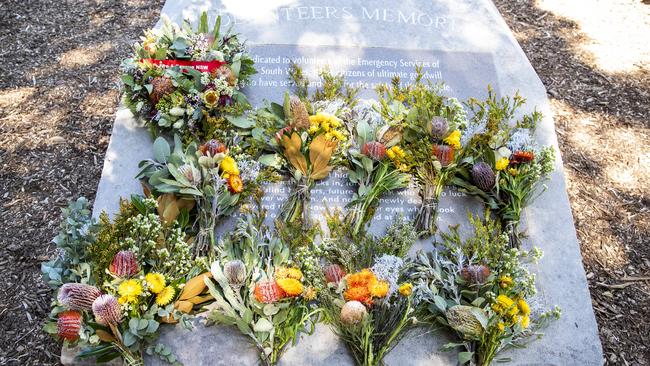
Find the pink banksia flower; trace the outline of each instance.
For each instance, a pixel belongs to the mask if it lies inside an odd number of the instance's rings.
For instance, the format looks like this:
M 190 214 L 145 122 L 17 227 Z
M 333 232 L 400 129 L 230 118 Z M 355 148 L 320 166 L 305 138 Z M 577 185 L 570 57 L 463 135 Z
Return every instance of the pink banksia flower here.
M 92 310 L 95 317 L 98 323 L 105 325 L 115 325 L 120 323 L 122 318 L 122 314 L 120 305 L 118 301 L 114 296 L 107 294 L 99 296 L 93 303 L 92 306 Z
M 101 291 L 97 288 L 91 285 L 76 283 L 67 283 L 62 285 L 59 292 L 58 299 L 65 307 L 71 310 L 80 310 L 89 311 L 92 309 L 92 305 L 95 299 L 101 295 Z
M 109 271 L 115 275 L 119 277 L 130 277 L 138 273 L 139 270 L 136 257 L 134 253 L 130 251 L 120 251 L 115 255 L 113 260 L 109 267 Z
M 65 311 L 58 314 L 57 325 L 57 335 L 62 338 L 69 341 L 76 341 L 79 337 L 79 332 L 81 328 L 82 320 L 82 315 L 79 311 L 73 310 L 68 310 L 70 311 Z
M 454 157 L 454 148 L 451 146 L 439 144 L 435 144 L 432 149 L 432 153 L 437 159 L 443 167 L 447 167 L 453 161 Z
M 375 141 L 371 141 L 364 144 L 361 149 L 361 153 L 366 156 L 367 156 L 373 160 L 377 161 L 381 161 L 385 157 L 386 153 L 386 149 L 385 145 L 380 142 Z
M 487 163 L 483 162 L 479 162 L 473 166 L 471 171 L 472 179 L 479 188 L 484 191 L 489 191 L 495 186 L 496 180 L 495 174 L 491 167 Z
M 346 275 L 345 271 L 337 264 L 331 264 L 327 266 L 324 269 L 325 276 L 328 283 L 334 283 L 338 284 L 342 278 Z

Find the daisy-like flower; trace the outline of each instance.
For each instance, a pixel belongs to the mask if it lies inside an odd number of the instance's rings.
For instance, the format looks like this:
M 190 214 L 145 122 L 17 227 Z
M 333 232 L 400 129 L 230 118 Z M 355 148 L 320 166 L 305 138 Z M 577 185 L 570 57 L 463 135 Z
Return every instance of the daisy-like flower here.
M 227 178 L 231 175 L 239 175 L 240 173 L 235 160 L 230 156 L 226 156 L 221 162 L 220 164 L 220 168 L 223 178 Z
M 302 272 L 298 268 L 278 267 L 275 272 L 275 276 L 276 280 L 282 279 L 289 278 L 297 280 L 301 280 L 303 276 Z
M 118 293 L 120 296 L 119 303 L 123 304 L 128 303 L 135 303 L 138 301 L 138 297 L 143 293 L 143 288 L 139 281 L 134 279 L 130 279 L 122 282 L 118 287 Z
M 293 297 L 301 295 L 303 291 L 303 286 L 300 281 L 293 278 L 290 278 L 282 278 L 277 280 L 277 284 L 282 290 L 286 296 Z
M 401 285 L 398 290 L 401 295 L 406 296 L 410 296 L 413 290 L 413 285 L 410 283 L 405 283 Z
M 445 143 L 455 148 L 456 149 L 460 149 L 461 147 L 461 142 L 460 144 L 461 136 L 461 132 L 458 130 L 454 130 L 443 140 Z
M 150 291 L 155 294 L 160 293 L 166 286 L 165 276 L 159 273 L 150 273 L 145 276 L 145 280 L 148 286 Z
M 176 292 L 175 289 L 171 286 L 166 286 L 156 297 L 156 304 L 160 306 L 164 306 L 168 304 L 172 301 L 174 297 Z
M 495 168 L 497 171 L 501 171 L 507 168 L 509 164 L 509 159 L 504 157 L 503 157 L 498 160 L 497 160 L 495 164 Z

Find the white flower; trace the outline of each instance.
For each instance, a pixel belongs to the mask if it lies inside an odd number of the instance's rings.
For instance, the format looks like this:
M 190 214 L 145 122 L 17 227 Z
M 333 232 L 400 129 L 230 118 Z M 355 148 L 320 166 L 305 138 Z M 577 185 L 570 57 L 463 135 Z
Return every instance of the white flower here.
M 404 264 L 404 262 L 401 258 L 386 254 L 375 260 L 375 263 L 371 269 L 378 279 L 389 283 L 389 291 L 387 297 L 389 297 L 399 287 L 398 283 L 400 271 Z

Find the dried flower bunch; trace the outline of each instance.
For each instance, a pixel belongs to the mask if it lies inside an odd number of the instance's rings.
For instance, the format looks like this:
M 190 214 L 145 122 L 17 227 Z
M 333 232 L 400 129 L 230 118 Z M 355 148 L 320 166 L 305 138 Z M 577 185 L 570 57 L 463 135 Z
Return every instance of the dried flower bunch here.
M 237 35 L 228 32 L 224 34 L 220 33 L 220 16 L 211 31 L 208 26 L 207 13 L 203 12 L 196 30 L 186 20 L 182 26 L 170 23 L 163 15 L 163 27 L 147 30 L 139 43 L 134 44 L 134 55 L 124 60 L 122 64 L 125 103 L 137 117 L 145 122 L 154 136 L 162 132 L 170 132 L 201 139 L 212 138 L 215 130 L 224 130 L 225 126 L 238 124 L 238 117 L 251 106 L 240 89 L 255 71 L 253 63 L 243 43 Z

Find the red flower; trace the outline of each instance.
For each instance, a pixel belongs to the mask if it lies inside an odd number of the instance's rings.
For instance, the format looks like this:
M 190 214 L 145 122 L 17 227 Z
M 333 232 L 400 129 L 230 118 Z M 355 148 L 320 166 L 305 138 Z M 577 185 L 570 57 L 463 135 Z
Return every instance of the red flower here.
M 265 281 L 260 281 L 256 283 L 254 290 L 255 297 L 258 302 L 265 303 L 272 303 L 276 302 L 281 299 L 284 295 L 281 289 L 275 280 L 267 280 Z
M 437 159 L 443 167 L 447 166 L 453 161 L 454 157 L 454 148 L 450 146 L 446 145 L 434 145 L 432 149 L 432 153 Z
M 331 264 L 327 266 L 324 269 L 325 276 L 328 283 L 334 283 L 338 284 L 343 277 L 345 277 L 346 273 L 345 272 L 339 265 L 335 264 Z
M 69 341 L 73 341 L 79 338 L 79 332 L 81 328 L 82 320 L 82 315 L 79 311 L 70 310 L 59 313 L 57 321 L 57 335 L 60 337 Z
M 231 174 L 227 179 L 227 186 L 229 191 L 234 194 L 240 193 L 243 191 L 244 187 L 243 181 L 239 175 L 233 175 Z
M 373 142 L 368 142 L 363 145 L 361 149 L 361 153 L 367 156 L 376 161 L 380 161 L 385 157 L 386 153 L 386 149 L 385 145 L 380 142 L 372 141 Z
M 534 158 L 534 153 L 529 151 L 517 151 L 512 154 L 511 159 L 511 163 L 516 164 L 528 162 L 532 161 Z

